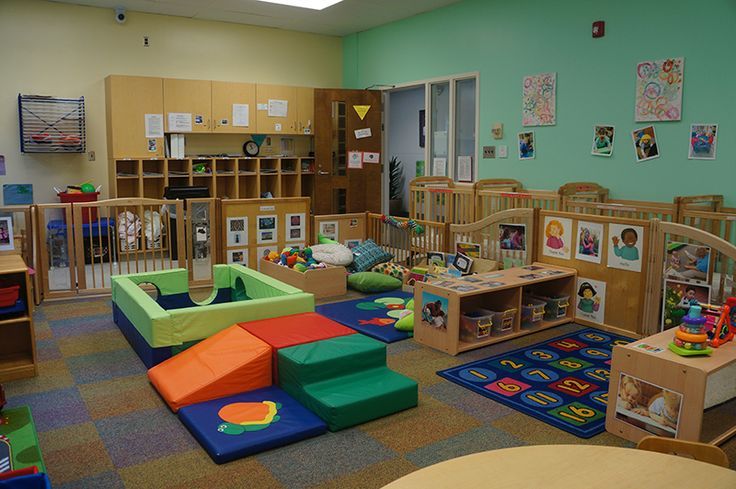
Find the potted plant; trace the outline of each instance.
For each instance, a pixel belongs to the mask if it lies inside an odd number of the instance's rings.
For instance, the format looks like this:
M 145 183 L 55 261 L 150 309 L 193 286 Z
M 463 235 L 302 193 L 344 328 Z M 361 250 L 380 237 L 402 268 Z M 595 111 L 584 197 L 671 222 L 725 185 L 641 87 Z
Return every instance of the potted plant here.
M 403 214 L 403 200 L 404 178 L 402 163 L 395 155 L 389 160 L 389 214 L 394 216 Z

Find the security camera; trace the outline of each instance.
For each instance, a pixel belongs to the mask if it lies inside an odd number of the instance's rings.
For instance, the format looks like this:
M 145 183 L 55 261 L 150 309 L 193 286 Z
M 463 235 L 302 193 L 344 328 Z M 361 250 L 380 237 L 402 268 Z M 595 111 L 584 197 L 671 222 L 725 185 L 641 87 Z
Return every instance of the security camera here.
M 127 15 L 125 9 L 123 8 L 116 8 L 115 11 L 115 19 L 117 23 L 121 24 L 125 23 L 127 19 Z

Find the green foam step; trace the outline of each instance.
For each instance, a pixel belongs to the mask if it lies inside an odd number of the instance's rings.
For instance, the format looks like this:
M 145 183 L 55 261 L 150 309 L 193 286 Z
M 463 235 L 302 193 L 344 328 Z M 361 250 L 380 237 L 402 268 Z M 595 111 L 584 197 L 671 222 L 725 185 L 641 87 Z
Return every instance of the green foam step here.
M 354 334 L 291 347 L 279 350 L 278 355 L 279 381 L 299 385 L 306 385 L 340 376 L 386 365 L 386 345 L 361 334 Z
M 326 422 L 330 431 L 337 431 L 404 410 L 416 406 L 418 401 L 418 387 L 416 382 L 385 367 L 378 367 L 325 380 L 304 386 L 287 383 L 282 384 L 283 389 Z

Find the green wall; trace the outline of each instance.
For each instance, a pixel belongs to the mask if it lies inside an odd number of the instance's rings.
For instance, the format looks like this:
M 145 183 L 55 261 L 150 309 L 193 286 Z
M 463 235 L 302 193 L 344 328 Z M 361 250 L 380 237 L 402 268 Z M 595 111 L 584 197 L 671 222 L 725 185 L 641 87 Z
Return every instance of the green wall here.
M 547 1 L 543 0 L 467 0 L 450 6 L 343 38 L 345 87 L 364 88 L 373 84 L 393 84 L 473 71 L 480 72 L 480 110 L 479 145 L 508 144 L 509 159 L 479 160 L 479 178 L 507 177 L 520 179 L 528 188 L 552 189 L 567 181 L 594 181 L 610 188 L 612 198 L 669 201 L 676 195 L 725 194 L 727 205 L 736 206 L 736 168 L 735 163 L 736 65 L 733 50 L 736 45 L 736 3 L 732 0 L 713 0 L 704 4 L 673 0 L 595 2 L 588 0 Z M 684 56 L 683 121 L 655 123 L 661 158 L 636 164 L 630 131 L 648 124 L 634 122 L 635 68 L 638 61 Z M 521 84 L 523 75 L 557 71 L 557 125 L 532 128 L 536 135 L 536 160 L 518 161 L 514 137 L 521 128 Z M 719 123 L 717 161 L 687 160 L 689 123 Z M 615 124 L 617 134 L 612 158 L 591 156 L 592 131 L 595 123 Z M 606 37 L 591 39 L 591 21 L 606 20 Z M 504 123 L 504 141 L 492 140 L 490 130 L 493 121 Z

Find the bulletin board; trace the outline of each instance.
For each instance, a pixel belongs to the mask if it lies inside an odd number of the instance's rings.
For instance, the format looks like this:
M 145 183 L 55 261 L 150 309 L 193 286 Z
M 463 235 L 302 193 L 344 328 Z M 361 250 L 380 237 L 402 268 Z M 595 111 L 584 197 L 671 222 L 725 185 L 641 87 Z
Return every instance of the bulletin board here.
M 575 309 L 575 321 L 580 324 L 607 329 L 622 333 L 633 333 L 639 335 L 644 331 L 642 323 L 646 289 L 646 281 L 649 262 L 650 225 L 648 221 L 552 211 L 540 211 L 539 218 L 536 222 L 535 245 L 536 261 L 553 265 L 578 269 L 578 285 L 575 290 L 575 296 L 570 298 L 570 306 Z M 605 283 L 605 307 L 600 322 L 588 320 L 580 307 L 578 293 L 584 279 L 591 279 L 589 283 L 601 282 Z M 545 255 L 545 249 L 549 238 L 547 226 L 552 219 L 566 224 L 571 223 L 568 243 L 564 244 L 569 247 L 569 258 Z M 627 269 L 609 266 L 609 252 L 614 262 L 626 262 L 618 257 L 624 245 L 621 236 L 622 231 L 629 228 L 637 230 L 637 243 L 638 265 Z M 581 239 L 578 232 L 580 228 L 597 228 L 603 231 L 599 241 L 599 263 L 595 262 L 595 257 L 578 253 Z M 618 238 L 618 253 L 611 253 L 614 236 Z
M 352 243 L 365 240 L 366 236 L 366 227 L 367 217 L 366 213 L 351 213 L 349 214 L 344 214 L 322 215 L 314 216 L 313 234 L 312 243 L 318 243 L 318 235 L 321 231 L 326 231 L 325 235 L 344 245 L 348 246 Z M 334 237 L 331 236 L 329 232 L 334 226 Z
M 259 259 L 267 251 L 280 252 L 285 247 L 303 247 L 307 245 L 311 236 L 310 215 L 310 199 L 306 197 L 296 197 L 292 198 L 260 199 L 222 199 L 221 204 L 221 236 L 224 252 L 220 259 L 221 263 L 238 263 L 258 271 Z

